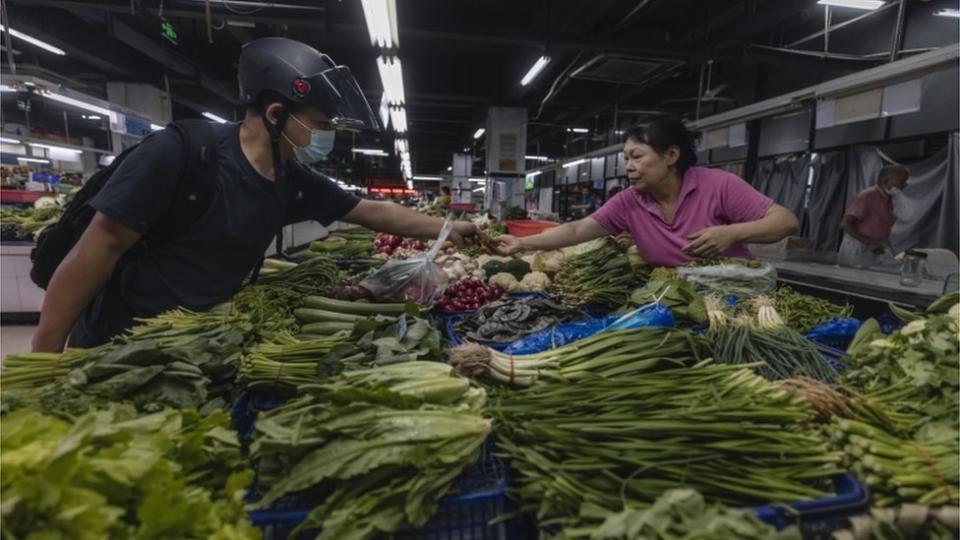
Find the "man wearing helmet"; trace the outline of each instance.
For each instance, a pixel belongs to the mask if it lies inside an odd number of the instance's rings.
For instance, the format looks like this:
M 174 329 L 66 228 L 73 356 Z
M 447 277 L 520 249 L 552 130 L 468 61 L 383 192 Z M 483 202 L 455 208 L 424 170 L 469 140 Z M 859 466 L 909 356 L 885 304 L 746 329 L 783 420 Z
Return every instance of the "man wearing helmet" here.
M 97 212 L 73 248 L 58 266 L 49 283 L 33 345 L 34 351 L 60 351 L 70 335 L 70 346 L 90 347 L 103 343 L 132 325 L 135 317 L 149 317 L 171 308 L 207 309 L 230 298 L 257 264 L 282 225 L 310 219 L 326 224 L 339 220 L 398 235 L 422 238 L 436 237 L 443 220 L 416 213 L 393 203 L 361 200 L 307 166 L 325 157 L 332 149 L 336 130 L 377 130 L 378 124 L 350 71 L 307 45 L 284 38 L 265 38 L 244 45 L 239 65 L 240 96 L 248 108 L 242 123 L 215 126 L 215 177 L 205 180 L 210 195 L 198 218 L 173 239 L 147 247 L 140 241 L 174 204 L 175 180 L 185 159 L 182 138 L 172 127 L 152 134 L 129 154 L 88 204 Z M 477 231 L 471 223 L 457 222 L 450 238 L 458 243 L 471 242 Z

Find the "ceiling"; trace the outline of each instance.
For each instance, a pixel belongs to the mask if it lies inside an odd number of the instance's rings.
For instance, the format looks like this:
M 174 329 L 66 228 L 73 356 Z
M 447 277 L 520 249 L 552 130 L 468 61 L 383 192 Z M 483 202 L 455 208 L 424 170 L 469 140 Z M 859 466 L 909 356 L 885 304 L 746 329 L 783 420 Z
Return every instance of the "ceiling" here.
M 615 142 L 617 129 L 655 112 L 671 112 L 690 118 L 743 105 L 780 89 L 877 65 L 887 58 L 845 53 L 840 29 L 828 55 L 813 56 L 797 51 L 823 51 L 823 37 L 792 43 L 824 28 L 824 10 L 812 0 L 397 0 L 399 35 L 413 168 L 416 175 L 445 172 L 453 153 L 469 148 L 478 156 L 474 173 L 483 174 L 482 141 L 474 141 L 473 133 L 482 126 L 490 105 L 528 107 L 528 153 L 556 158 L 573 155 Z M 5 0 L 10 26 L 65 49 L 67 56 L 55 56 L 24 45 L 16 57 L 18 71 L 33 69 L 55 74 L 76 90 L 103 96 L 107 80 L 136 81 L 170 88 L 175 118 L 197 116 L 205 110 L 230 119 L 241 113 L 237 105 L 235 74 L 241 44 L 254 38 L 281 35 L 309 43 L 352 69 L 375 111 L 383 93 L 375 63 L 378 53 L 370 43 L 359 0 L 284 0 L 276 2 L 245 0 Z M 398 177 L 399 167 L 395 159 L 353 156 L 350 145 L 377 146 L 392 153 L 393 133 L 339 139 L 336 160 L 356 174 Z M 897 11 L 895 0 L 889 0 L 891 7 L 854 27 L 883 23 L 888 41 Z M 549 55 L 553 60 L 529 86 L 520 86 L 520 80 L 540 55 Z M 160 35 L 160 13 L 178 32 L 176 46 Z M 832 25 L 864 15 L 856 10 L 834 10 Z M 586 134 L 568 132 L 573 127 L 590 129 Z

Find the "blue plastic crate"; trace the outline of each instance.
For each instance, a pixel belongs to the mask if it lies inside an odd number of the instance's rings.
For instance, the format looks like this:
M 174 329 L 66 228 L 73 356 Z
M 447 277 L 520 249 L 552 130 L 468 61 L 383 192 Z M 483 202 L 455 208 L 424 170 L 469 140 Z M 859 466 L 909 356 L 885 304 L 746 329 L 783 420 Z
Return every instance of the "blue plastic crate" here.
M 436 515 L 421 529 L 400 531 L 394 537 L 401 540 L 458 540 L 462 539 L 493 540 L 518 538 L 514 523 L 509 521 L 490 526 L 489 521 L 512 510 L 506 493 L 508 483 L 507 470 L 502 461 L 495 457 L 490 443 L 484 445 L 480 458 L 457 479 L 454 488 L 455 492 L 441 500 Z M 302 507 L 296 508 L 294 500 L 288 499 L 279 503 L 275 509 L 249 512 L 250 520 L 264 531 L 264 540 L 285 540 L 294 529 L 307 518 L 310 511 Z M 315 535 L 307 531 L 299 538 L 311 538 Z
M 805 538 L 817 536 L 823 533 L 827 533 L 843 525 L 847 518 L 868 511 L 870 498 L 868 490 L 849 473 L 832 478 L 836 494 L 831 497 L 807 501 L 802 501 L 786 504 L 759 506 L 752 509 L 758 518 L 780 530 L 791 525 L 800 525 Z

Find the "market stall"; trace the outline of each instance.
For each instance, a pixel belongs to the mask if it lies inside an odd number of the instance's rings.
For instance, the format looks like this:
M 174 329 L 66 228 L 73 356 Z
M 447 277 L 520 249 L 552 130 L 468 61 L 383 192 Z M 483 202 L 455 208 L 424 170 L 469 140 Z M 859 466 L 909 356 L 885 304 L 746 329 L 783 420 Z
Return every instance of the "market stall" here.
M 721 259 L 673 269 L 645 267 L 629 241 L 607 238 L 562 251 L 506 259 L 446 243 L 423 243 L 360 229 L 331 227 L 331 234 L 292 254 L 293 261 L 266 260 L 258 281 L 240 291 L 231 303 L 208 313 L 170 312 L 148 320 L 102 348 L 7 356 L 2 377 L 4 458 L 31 455 L 4 466 L 3 497 L 16 497 L 3 527 L 16 535 L 41 523 L 43 530 L 147 531 L 158 526 L 174 536 L 230 534 L 232 538 L 373 538 L 387 533 L 407 538 L 655 537 L 667 521 L 673 535 L 712 529 L 719 537 L 827 538 L 864 520 L 935 535 L 956 530 L 958 436 L 956 418 L 959 299 L 955 293 L 914 312 L 896 308 L 904 327 L 885 336 L 876 322 L 850 319 L 852 308 L 790 290 L 768 264 Z M 57 484 L 58 498 L 38 500 L 29 486 Z M 78 495 L 102 502 L 61 518 Z M 177 522 L 157 505 L 176 496 Z M 66 462 L 82 474 L 55 476 Z

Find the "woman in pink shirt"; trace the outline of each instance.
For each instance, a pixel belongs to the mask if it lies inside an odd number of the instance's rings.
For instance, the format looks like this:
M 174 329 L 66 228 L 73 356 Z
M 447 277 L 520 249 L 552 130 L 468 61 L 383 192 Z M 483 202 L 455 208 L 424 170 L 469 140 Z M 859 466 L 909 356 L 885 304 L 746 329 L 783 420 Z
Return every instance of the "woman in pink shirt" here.
M 696 153 L 691 136 L 680 119 L 665 117 L 630 129 L 625 137 L 624 150 L 627 174 L 635 189 L 624 189 L 589 217 L 550 229 L 538 235 L 520 238 L 506 235 L 500 237 L 500 253 L 512 254 L 524 251 L 555 249 L 580 243 L 611 234 L 630 233 L 642 257 L 650 266 L 678 266 L 697 258 L 734 257 L 752 257 L 745 243 L 773 243 L 798 230 L 798 220 L 791 212 L 757 191 L 737 176 L 722 170 L 696 167 Z

